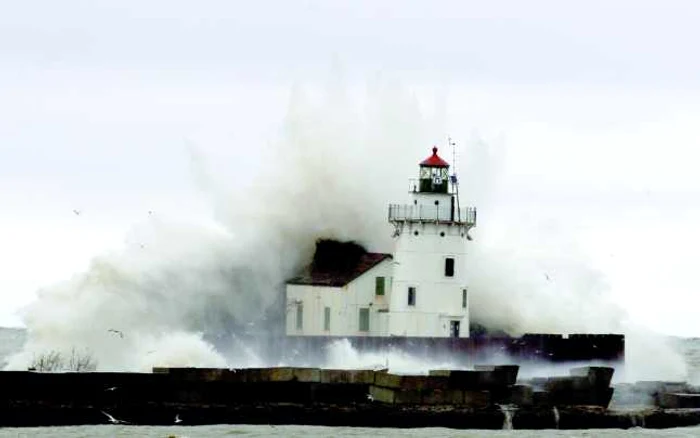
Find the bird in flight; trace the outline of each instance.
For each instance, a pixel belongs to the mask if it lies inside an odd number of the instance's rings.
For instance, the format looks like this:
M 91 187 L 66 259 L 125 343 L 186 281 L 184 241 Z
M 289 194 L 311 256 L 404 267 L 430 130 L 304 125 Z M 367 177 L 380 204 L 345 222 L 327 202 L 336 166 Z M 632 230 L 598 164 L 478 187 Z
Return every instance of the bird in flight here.
M 182 421 L 183 420 L 179 417 L 179 413 L 178 415 L 177 413 L 174 421 L 175 424 L 181 423 Z
M 113 329 L 109 329 L 108 332 L 110 332 L 120 336 L 122 338 L 124 338 L 124 333 L 118 330 Z
M 81 211 L 76 209 L 73 209 L 73 213 L 77 216 L 79 216 L 81 213 Z
M 117 419 L 108 413 L 104 411 L 101 411 L 108 419 L 109 422 L 113 424 L 131 424 L 127 422 L 122 420 Z

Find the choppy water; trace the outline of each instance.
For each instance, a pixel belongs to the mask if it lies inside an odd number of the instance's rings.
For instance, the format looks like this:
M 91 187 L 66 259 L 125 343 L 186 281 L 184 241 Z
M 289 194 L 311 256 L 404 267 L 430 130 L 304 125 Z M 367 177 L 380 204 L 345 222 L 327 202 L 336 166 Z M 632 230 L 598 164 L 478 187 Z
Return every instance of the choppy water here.
M 0 438 L 41 438 L 70 438 L 129 437 L 162 438 L 252 437 L 301 437 L 305 438 L 322 437 L 413 437 L 417 438 L 456 437 L 520 437 L 524 438 L 547 437 L 662 437 L 676 438 L 700 436 L 700 427 L 659 430 L 636 429 L 622 430 L 597 430 L 563 431 L 555 430 L 509 431 L 456 430 L 441 428 L 406 429 L 385 429 L 338 427 L 302 426 L 235 426 L 219 425 L 217 426 L 173 427 L 125 426 L 91 426 L 48 428 L 14 428 L 0 429 Z

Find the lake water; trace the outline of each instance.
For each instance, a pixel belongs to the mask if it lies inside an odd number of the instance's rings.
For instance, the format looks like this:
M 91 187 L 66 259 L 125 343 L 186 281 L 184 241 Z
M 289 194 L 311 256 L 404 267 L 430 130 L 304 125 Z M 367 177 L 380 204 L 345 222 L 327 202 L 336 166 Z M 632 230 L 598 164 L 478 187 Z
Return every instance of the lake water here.
M 180 427 L 120 426 L 99 426 L 60 427 L 56 428 L 12 428 L 0 429 L 0 438 L 88 438 L 111 437 L 176 438 L 261 437 L 297 437 L 302 438 L 325 437 L 411 437 L 415 438 L 488 437 L 520 437 L 524 438 L 575 437 L 616 437 L 664 437 L 675 438 L 700 436 L 700 427 L 653 430 L 636 428 L 627 430 L 590 430 L 568 431 L 561 430 L 509 431 L 457 430 L 441 428 L 401 429 L 385 429 L 338 427 L 302 426 L 247 426 L 229 425 Z

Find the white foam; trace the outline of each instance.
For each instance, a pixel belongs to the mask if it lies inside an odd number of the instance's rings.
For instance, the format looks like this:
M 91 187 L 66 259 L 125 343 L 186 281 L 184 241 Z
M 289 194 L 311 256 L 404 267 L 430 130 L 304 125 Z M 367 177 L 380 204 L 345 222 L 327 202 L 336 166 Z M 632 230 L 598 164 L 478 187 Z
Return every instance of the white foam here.
M 432 144 L 447 137 L 439 108 L 434 118 L 424 116 L 410 91 L 381 80 L 371 83 L 364 98 L 354 102 L 336 82 L 316 99 L 296 89 L 279 139 L 261 139 L 260 145 L 233 145 L 248 154 L 257 154 L 266 165 L 259 169 L 215 175 L 207 165 L 205 156 L 192 147 L 192 165 L 196 181 L 212 203 L 214 226 L 183 224 L 158 216 L 134 227 L 121 251 L 97 256 L 86 272 L 78 273 L 63 283 L 45 288 L 23 314 L 29 337 L 23 351 L 10 359 L 10 366 L 21 369 L 45 351 L 90 351 L 101 369 L 141 370 L 154 364 L 214 365 L 260 361 L 250 347 L 234 349 L 224 357 L 211 340 L 255 322 L 260 330 L 279 330 L 281 321 L 262 320 L 263 313 L 278 300 L 285 280 L 310 258 L 316 237 L 357 240 L 372 250 L 391 251 L 391 230 L 385 219 L 386 205 L 405 196 L 405 183 Z M 472 139 L 459 149 L 463 205 L 475 203 L 480 209 L 470 265 L 471 316 L 483 324 L 515 334 L 527 332 L 626 331 L 624 310 L 610 302 L 604 275 L 591 267 L 564 220 L 541 211 L 529 212 L 530 221 L 519 207 L 509 204 L 503 173 L 507 171 L 504 143 Z M 344 354 L 332 351 L 328 363 L 334 366 L 363 366 L 385 364 L 387 356 L 354 355 L 343 346 Z M 684 372 L 678 368 L 679 356 L 670 348 L 660 347 L 654 367 L 660 374 Z M 390 368 L 401 372 L 422 369 L 409 354 L 397 353 L 388 358 Z M 628 368 L 650 363 L 632 337 L 628 346 Z M 428 361 L 426 367 L 459 366 Z M 110 328 L 124 332 L 124 338 L 114 335 Z

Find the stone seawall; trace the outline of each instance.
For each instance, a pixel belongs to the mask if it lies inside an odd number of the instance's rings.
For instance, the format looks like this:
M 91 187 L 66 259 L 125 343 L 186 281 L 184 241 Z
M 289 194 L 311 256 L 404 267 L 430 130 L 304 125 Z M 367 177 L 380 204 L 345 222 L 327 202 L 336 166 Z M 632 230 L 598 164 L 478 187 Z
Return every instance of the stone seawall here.
M 609 363 L 624 362 L 625 336 L 618 334 L 571 334 L 566 337 L 560 334 L 533 334 L 516 337 L 483 335 L 473 334 L 466 338 L 389 337 L 367 336 L 344 337 L 356 351 L 367 353 L 395 350 L 410 352 L 418 357 L 441 358 L 467 364 L 488 361 L 497 353 L 519 363 L 526 361 L 536 361 L 556 363 L 565 363 L 599 361 Z M 317 352 L 324 351 L 338 339 L 326 336 L 292 336 L 276 337 L 272 336 L 262 341 L 258 338 L 255 343 L 263 346 L 261 353 L 263 357 L 273 363 L 306 363 L 307 358 L 315 356 Z
M 383 427 L 439 427 L 489 429 L 589 428 L 670 427 L 700 424 L 700 410 L 664 410 L 657 408 L 644 410 L 612 411 L 606 410 L 613 390 L 609 387 L 613 369 L 601 367 L 573 368 L 570 376 L 540 379 L 516 383 L 518 366 L 482 366 L 472 370 L 435 370 L 426 376 L 395 375 L 382 370 L 336 370 L 290 367 L 237 369 L 155 368 L 152 373 L 66 373 L 0 372 L 0 426 L 34 426 L 104 424 L 115 420 L 137 425 L 266 424 L 294 424 Z M 675 403 L 689 403 L 677 398 Z

